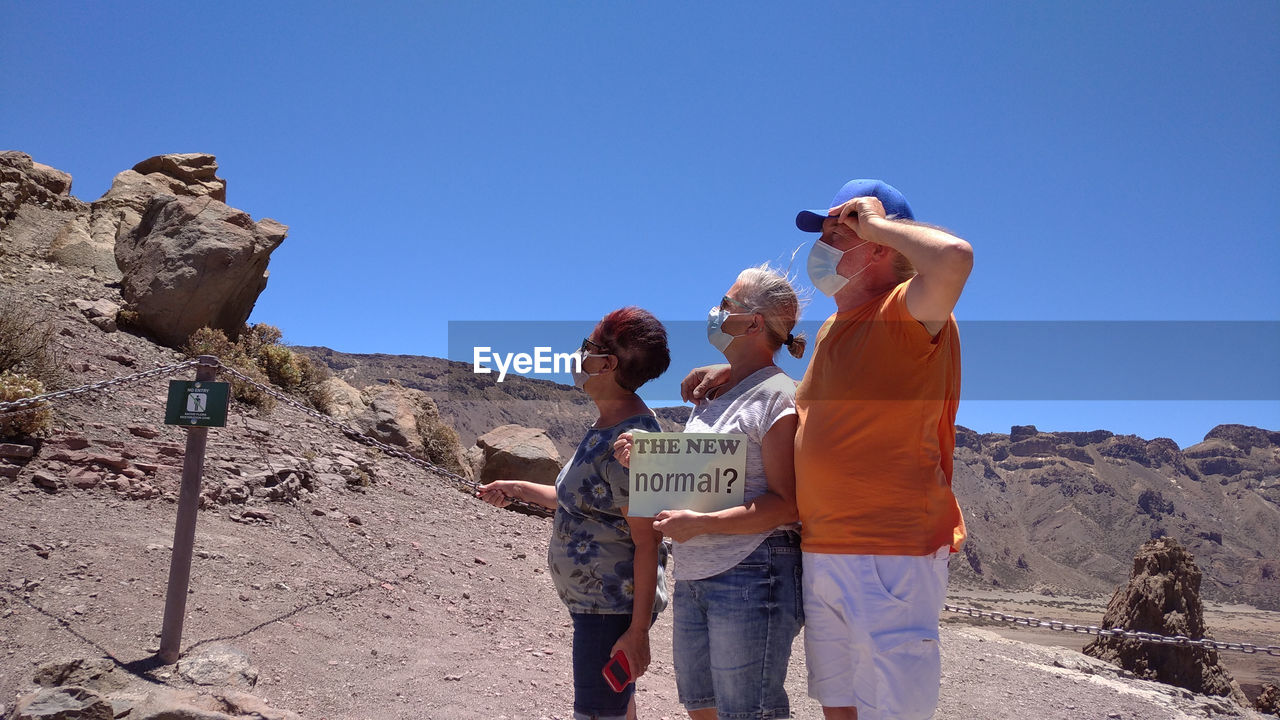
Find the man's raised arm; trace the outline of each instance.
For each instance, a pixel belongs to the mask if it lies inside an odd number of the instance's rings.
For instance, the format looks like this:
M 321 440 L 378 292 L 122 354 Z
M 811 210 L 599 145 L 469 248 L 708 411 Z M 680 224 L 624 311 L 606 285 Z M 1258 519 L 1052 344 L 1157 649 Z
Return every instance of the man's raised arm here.
M 917 273 L 908 286 L 905 298 L 908 311 L 933 335 L 946 324 L 959 298 L 973 266 L 973 250 L 969 243 L 940 228 L 908 220 L 886 219 L 881 201 L 873 197 L 856 198 L 830 211 L 852 227 L 862 239 L 893 248 L 904 255 L 913 265 Z

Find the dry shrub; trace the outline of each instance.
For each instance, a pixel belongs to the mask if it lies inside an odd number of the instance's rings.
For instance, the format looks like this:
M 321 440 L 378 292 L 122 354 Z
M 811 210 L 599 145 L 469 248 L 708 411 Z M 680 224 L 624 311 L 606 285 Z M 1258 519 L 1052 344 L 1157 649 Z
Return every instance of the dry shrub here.
M 197 357 L 201 355 L 212 355 L 217 357 L 225 363 L 234 365 L 236 360 L 243 361 L 247 359 L 236 344 L 230 341 L 223 331 L 204 327 L 194 332 L 189 338 L 183 349 L 184 354 L 190 357 Z
M 282 333 L 278 328 L 260 323 L 244 329 L 237 340 L 231 341 L 221 330 L 202 328 L 192 335 L 184 349 L 187 356 L 213 355 L 257 382 L 264 384 L 273 384 L 289 394 L 299 397 L 321 412 L 329 413 L 333 401 L 324 381 L 330 376 L 328 369 L 280 344 Z M 273 409 L 275 404 L 274 398 L 245 381 L 233 380 L 232 391 L 235 398 L 266 411 Z
M 460 439 L 456 431 L 438 415 L 425 414 L 417 417 L 417 427 L 424 449 L 424 456 L 429 462 L 461 475 L 463 471 L 460 460 L 461 448 Z
M 285 347 L 277 345 L 268 345 L 259 349 L 255 356 L 258 363 L 272 383 L 280 387 L 288 389 L 296 389 L 301 383 L 301 372 L 293 352 Z
M 136 330 L 141 329 L 140 315 L 137 311 L 126 309 L 119 309 L 116 315 L 116 323 L 118 328 L 124 330 Z
M 294 353 L 300 373 L 299 394 L 307 398 L 308 402 L 317 410 L 330 415 L 333 407 L 333 394 L 326 381 L 333 375 L 328 367 L 318 364 L 305 355 Z
M 259 323 L 254 325 L 245 327 L 235 342 L 251 357 L 258 357 L 267 348 L 279 345 L 282 338 L 282 331 L 275 327 L 263 323 Z
M 0 415 L 0 439 L 14 439 L 30 436 L 51 426 L 52 414 L 47 404 L 30 412 L 8 415 Z M 39 395 L 45 392 L 45 386 L 37 379 L 13 372 L 0 372 L 0 402 L 10 402 Z
M 59 357 L 54 343 L 55 329 L 53 324 L 35 312 L 15 302 L 12 298 L 0 296 L 0 307 L 4 307 L 4 313 L 0 315 L 0 372 L 15 372 L 39 380 L 45 387 L 55 387 L 60 384 L 61 376 Z
M 217 357 L 222 363 L 235 369 L 258 383 L 266 384 L 270 382 L 255 360 L 246 354 L 240 345 L 229 340 L 223 331 L 205 327 L 192 334 L 182 351 L 189 357 L 197 357 L 201 355 L 211 355 Z M 237 378 L 230 378 L 231 388 L 233 398 L 265 412 L 273 410 L 276 402 L 274 398 L 253 385 Z

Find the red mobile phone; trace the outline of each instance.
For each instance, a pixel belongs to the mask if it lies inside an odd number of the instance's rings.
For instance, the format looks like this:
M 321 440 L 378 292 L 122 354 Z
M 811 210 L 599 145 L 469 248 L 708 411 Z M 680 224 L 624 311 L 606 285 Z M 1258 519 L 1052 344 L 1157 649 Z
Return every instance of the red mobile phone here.
M 612 657 L 602 670 L 603 675 L 610 686 L 615 692 L 621 692 L 633 679 L 627 659 L 623 651 L 619 650 Z

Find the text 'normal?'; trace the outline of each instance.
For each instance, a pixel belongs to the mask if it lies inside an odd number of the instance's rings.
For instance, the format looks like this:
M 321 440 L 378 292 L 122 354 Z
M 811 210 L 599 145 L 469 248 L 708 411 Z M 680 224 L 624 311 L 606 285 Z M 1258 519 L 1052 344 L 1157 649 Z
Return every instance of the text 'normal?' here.
M 746 447 L 747 439 L 743 434 L 693 433 L 652 433 L 634 432 L 633 436 L 629 475 L 630 493 L 628 514 L 637 517 L 652 517 L 663 510 L 688 509 L 703 512 L 712 512 L 743 504 L 744 498 Z

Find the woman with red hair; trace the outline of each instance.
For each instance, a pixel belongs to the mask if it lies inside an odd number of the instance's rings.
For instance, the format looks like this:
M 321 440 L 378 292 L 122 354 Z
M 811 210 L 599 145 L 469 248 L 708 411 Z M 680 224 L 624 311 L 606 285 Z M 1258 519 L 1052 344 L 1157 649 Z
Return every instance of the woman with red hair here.
M 655 415 L 636 393 L 640 386 L 664 373 L 670 361 L 665 327 L 651 314 L 640 308 L 626 307 L 607 314 L 582 343 L 574 381 L 594 402 L 598 415 L 552 487 L 527 481 L 499 480 L 479 487 L 479 498 L 502 508 L 513 499 L 539 504 L 555 511 L 548 561 L 553 583 L 573 618 L 574 718 L 591 719 L 635 719 L 634 682 L 615 692 L 607 683 L 601 671 L 616 652 L 623 652 L 633 678 L 643 674 L 650 662 L 648 629 L 667 603 L 664 548 L 650 518 L 627 518 L 629 485 L 628 470 L 614 458 L 611 449 L 619 435 L 633 430 L 660 431 Z

